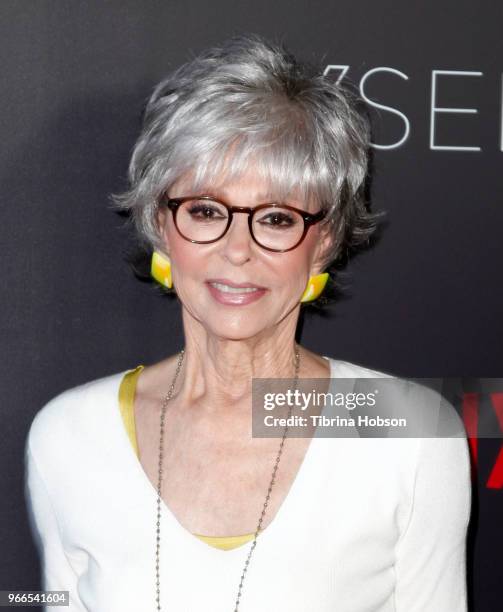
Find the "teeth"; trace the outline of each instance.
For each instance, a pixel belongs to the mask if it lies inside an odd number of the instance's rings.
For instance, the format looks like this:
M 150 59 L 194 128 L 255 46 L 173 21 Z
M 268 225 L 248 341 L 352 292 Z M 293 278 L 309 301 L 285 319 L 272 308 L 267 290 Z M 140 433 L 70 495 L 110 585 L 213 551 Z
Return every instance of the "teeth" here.
M 236 293 L 245 293 L 257 291 L 257 288 L 251 287 L 241 287 L 239 288 L 227 286 L 227 285 L 214 282 L 215 283 L 211 283 L 212 286 L 223 292 Z

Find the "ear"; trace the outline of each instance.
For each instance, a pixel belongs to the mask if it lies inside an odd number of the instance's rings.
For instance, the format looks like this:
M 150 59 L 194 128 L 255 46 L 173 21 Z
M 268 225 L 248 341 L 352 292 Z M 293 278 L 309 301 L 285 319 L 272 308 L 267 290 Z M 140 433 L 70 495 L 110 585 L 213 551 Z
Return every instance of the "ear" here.
M 155 216 L 157 224 L 159 235 L 164 246 L 165 254 L 169 254 L 168 223 L 169 212 L 167 208 L 162 206 L 158 208 Z
M 332 244 L 332 234 L 330 230 L 330 224 L 326 223 L 321 226 L 320 227 L 318 239 L 315 247 L 309 275 L 313 276 L 321 273 L 325 271 L 323 268 L 326 263 L 326 256 L 329 251 Z

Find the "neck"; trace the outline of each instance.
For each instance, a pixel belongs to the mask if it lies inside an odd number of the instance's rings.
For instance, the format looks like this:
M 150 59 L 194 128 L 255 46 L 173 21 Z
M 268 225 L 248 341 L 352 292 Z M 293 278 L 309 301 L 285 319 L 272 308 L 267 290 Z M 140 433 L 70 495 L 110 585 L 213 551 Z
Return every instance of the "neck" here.
M 224 338 L 208 332 L 197 325 L 186 325 L 185 332 L 186 339 L 184 361 L 180 374 L 182 379 L 179 394 L 188 405 L 195 404 L 218 407 L 219 411 L 230 409 L 235 411 L 240 404 L 250 407 L 253 378 L 293 378 L 295 374 L 295 354 L 298 349 L 302 361 L 302 350 L 295 341 L 295 328 L 292 321 L 284 320 L 284 324 L 277 325 L 271 335 L 258 335 L 248 339 L 235 340 Z

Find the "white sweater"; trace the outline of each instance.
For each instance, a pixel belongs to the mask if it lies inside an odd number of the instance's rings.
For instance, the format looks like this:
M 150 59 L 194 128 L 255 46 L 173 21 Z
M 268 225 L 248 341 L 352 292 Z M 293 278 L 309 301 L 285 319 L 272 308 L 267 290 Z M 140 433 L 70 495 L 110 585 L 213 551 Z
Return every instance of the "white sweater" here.
M 239 607 L 239 612 L 463 612 L 467 611 L 465 541 L 471 502 L 469 453 L 466 438 L 313 438 L 294 482 L 274 519 L 260 534 L 248 568 Z M 124 371 L 66 390 L 47 403 L 34 417 L 26 443 L 26 497 L 33 531 L 41 557 L 43 590 L 69 590 L 70 608 L 47 606 L 45 611 L 156 612 L 155 559 L 155 530 L 157 493 L 138 460 L 128 438 L 118 406 L 118 390 Z M 163 612 L 232 612 L 244 564 L 252 543 L 229 550 L 215 549 L 186 530 L 163 503 L 161 522 L 161 603 Z M 385 373 L 331 358 L 331 377 L 388 377 Z

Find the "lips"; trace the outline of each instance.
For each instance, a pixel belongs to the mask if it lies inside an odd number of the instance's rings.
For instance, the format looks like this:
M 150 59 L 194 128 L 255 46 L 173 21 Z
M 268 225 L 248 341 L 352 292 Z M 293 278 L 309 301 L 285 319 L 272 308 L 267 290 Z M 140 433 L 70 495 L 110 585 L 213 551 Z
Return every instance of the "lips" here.
M 210 293 L 215 300 L 222 305 L 231 306 L 245 306 L 254 302 L 260 299 L 267 293 L 267 289 L 251 283 L 237 283 L 228 279 L 211 279 L 205 282 Z
M 209 284 L 214 288 L 220 291 L 226 293 L 242 295 L 241 294 L 253 293 L 259 291 L 259 289 L 255 287 L 232 287 L 224 284 L 213 282 Z
M 246 288 L 259 289 L 265 289 L 265 287 L 261 286 L 251 283 L 245 282 L 241 283 L 237 283 L 225 278 L 217 278 L 213 279 L 209 279 L 207 282 L 211 284 L 216 283 L 232 288 L 241 288 L 248 289 Z

